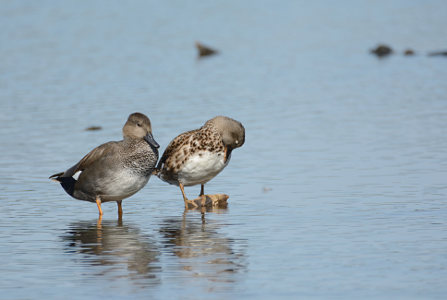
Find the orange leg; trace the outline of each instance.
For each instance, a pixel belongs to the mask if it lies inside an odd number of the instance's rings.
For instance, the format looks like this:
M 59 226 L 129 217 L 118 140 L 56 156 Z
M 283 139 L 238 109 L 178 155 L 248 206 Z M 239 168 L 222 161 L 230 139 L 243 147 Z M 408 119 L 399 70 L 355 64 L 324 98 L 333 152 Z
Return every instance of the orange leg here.
M 179 183 L 179 186 L 181 190 L 183 197 L 185 205 L 185 209 L 186 209 L 190 208 L 188 207 L 188 203 L 191 203 L 195 208 L 199 206 L 192 200 L 188 200 L 188 199 L 185 194 L 184 189 L 184 185 L 181 183 Z
M 183 198 L 185 202 L 185 204 L 188 200 L 186 196 L 184 191 L 184 187 L 182 183 L 179 183 L 179 186 L 181 190 L 183 197 Z
M 101 200 L 99 196 L 96 196 L 96 203 L 98 208 L 99 214 L 100 217 L 101 215 L 102 217 L 103 213 L 101 206 Z
M 118 218 L 122 218 L 123 211 L 122 208 L 122 200 L 118 201 L 117 200 L 118 212 Z

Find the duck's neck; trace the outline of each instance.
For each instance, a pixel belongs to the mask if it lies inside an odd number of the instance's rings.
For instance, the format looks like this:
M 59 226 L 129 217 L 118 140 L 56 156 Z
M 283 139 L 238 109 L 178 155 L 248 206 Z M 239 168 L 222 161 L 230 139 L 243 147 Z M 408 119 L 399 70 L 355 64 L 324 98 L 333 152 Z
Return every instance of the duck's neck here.
M 139 138 L 132 137 L 128 136 L 124 136 L 123 139 L 124 144 L 128 145 L 133 144 L 140 143 L 138 142 L 144 141 L 143 139 Z

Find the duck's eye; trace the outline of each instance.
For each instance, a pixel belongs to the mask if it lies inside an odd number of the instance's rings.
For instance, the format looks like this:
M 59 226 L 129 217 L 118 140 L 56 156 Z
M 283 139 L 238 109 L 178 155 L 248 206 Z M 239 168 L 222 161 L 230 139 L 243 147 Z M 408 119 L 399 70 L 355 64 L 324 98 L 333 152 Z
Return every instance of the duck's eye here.
M 235 142 L 236 146 L 239 142 L 237 139 Z
M 138 128 L 139 127 L 142 127 L 142 124 L 141 123 L 137 123 Z

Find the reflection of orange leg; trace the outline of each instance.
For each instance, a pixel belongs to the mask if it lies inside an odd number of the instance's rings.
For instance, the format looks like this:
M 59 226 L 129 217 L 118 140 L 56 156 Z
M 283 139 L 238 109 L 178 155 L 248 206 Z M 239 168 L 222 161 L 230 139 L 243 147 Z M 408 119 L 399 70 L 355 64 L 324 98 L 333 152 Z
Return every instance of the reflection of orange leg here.
M 97 228 L 96 235 L 96 242 L 98 246 L 98 250 L 102 251 L 102 224 L 101 226 L 102 219 L 102 215 L 99 215 L 97 222 L 97 225 L 96 230 Z
M 179 183 L 179 186 L 181 190 L 183 197 L 185 205 L 185 209 L 188 209 L 188 203 L 191 203 L 195 208 L 199 206 L 192 200 L 188 200 L 185 194 L 184 189 L 184 185 L 181 183 Z
M 101 229 L 103 227 L 101 226 L 102 220 L 102 215 L 99 215 L 97 222 L 97 229 Z M 100 236 L 100 233 L 98 233 L 98 236 Z
M 102 217 L 103 213 L 101 206 L 101 200 L 99 196 L 96 196 L 96 202 L 98 209 L 100 217 L 101 215 Z
M 122 208 L 122 200 L 118 200 L 120 201 L 117 201 L 118 211 L 118 218 L 122 218 L 123 211 Z

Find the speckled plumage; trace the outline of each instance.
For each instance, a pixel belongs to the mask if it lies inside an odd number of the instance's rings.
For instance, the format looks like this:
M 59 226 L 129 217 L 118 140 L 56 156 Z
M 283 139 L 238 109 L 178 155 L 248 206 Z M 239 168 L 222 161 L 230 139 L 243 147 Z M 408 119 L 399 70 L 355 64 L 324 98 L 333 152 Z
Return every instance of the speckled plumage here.
M 156 165 L 158 158 L 158 145 L 153 138 L 150 121 L 146 116 L 140 113 L 135 113 L 130 115 L 126 123 L 123 128 L 123 140 L 116 142 L 110 142 L 100 145 L 85 156 L 76 164 L 64 172 L 54 174 L 50 178 L 60 182 L 65 191 L 74 198 L 97 203 L 101 215 L 100 202 L 114 201 L 118 201 L 120 211 L 121 200 L 134 194 L 146 185 Z M 78 178 L 75 180 L 74 175 L 80 173 Z
M 241 123 L 228 117 L 218 116 L 206 122 L 201 128 L 183 133 L 173 139 L 166 149 L 161 159 L 158 164 L 156 173 L 159 178 L 171 184 L 183 186 L 190 186 L 198 184 L 203 185 L 214 177 L 227 166 L 230 159 L 232 150 L 243 145 L 245 138 L 245 130 Z
M 158 165 L 160 172 L 160 178 L 172 184 L 177 184 L 178 179 L 178 174 L 183 168 L 189 159 L 194 155 L 203 156 L 206 152 L 213 153 L 224 158 L 224 151 L 225 147 L 218 133 L 211 127 L 203 127 L 203 128 L 186 132 L 175 138 L 169 145 L 165 151 Z

